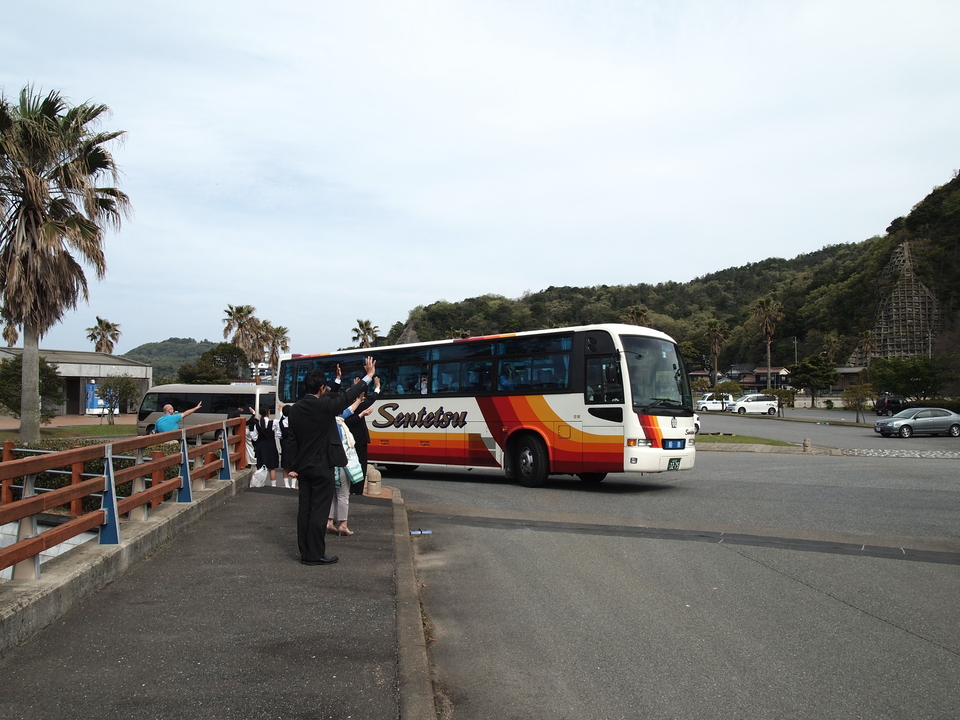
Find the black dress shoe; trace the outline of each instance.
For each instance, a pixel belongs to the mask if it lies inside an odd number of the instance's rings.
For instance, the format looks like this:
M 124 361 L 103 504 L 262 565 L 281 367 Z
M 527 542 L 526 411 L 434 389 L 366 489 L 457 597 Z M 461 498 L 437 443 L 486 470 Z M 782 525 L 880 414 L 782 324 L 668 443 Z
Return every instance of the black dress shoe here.
M 319 560 L 313 561 L 305 560 L 301 560 L 301 564 L 311 566 L 333 564 L 338 562 L 338 556 L 322 556 Z

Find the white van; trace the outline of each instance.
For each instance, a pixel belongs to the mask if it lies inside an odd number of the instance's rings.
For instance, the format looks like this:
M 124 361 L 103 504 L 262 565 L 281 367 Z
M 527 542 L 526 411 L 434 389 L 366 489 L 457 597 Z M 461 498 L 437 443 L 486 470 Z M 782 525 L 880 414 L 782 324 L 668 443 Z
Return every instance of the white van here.
M 141 401 L 138 414 L 137 435 L 153 434 L 156 419 L 162 415 L 164 406 L 170 403 L 177 414 L 202 404 L 201 409 L 183 419 L 181 427 L 199 425 L 226 420 L 230 412 L 239 409 L 242 416 L 248 416 L 251 407 L 259 413 L 262 408 L 276 409 L 276 386 L 247 384 L 239 385 L 206 385 L 170 384 L 151 387 Z
M 749 394 L 740 397 L 727 406 L 726 411 L 740 414 L 753 413 L 776 415 L 778 410 L 778 400 L 776 396 L 764 394 Z
M 728 405 L 733 402 L 733 397 L 731 394 L 719 393 L 707 393 L 696 401 L 696 409 L 700 412 L 711 410 L 712 411 L 720 411 L 725 410 Z

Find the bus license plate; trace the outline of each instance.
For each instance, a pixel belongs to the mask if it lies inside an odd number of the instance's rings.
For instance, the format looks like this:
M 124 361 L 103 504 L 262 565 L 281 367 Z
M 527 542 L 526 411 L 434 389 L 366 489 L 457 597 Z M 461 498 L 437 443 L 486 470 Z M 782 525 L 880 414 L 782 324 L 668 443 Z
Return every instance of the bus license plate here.
M 668 461 L 668 466 L 667 470 L 669 471 L 680 470 L 681 462 L 681 458 L 670 458 Z
M 685 440 L 681 439 L 664 439 L 663 442 L 663 448 L 669 450 L 674 450 L 683 449 L 685 446 Z

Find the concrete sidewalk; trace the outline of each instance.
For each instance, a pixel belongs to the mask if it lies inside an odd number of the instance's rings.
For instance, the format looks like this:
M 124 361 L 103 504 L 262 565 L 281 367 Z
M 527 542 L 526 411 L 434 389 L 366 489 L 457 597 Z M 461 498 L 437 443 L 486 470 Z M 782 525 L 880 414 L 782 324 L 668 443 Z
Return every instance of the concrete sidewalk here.
M 328 537 L 328 553 L 341 557 L 335 566 L 301 566 L 296 545 L 297 492 L 277 487 L 241 491 L 178 532 L 154 552 L 0 659 L 3 689 L 0 693 L 0 717 L 48 719 L 86 717 L 127 718 L 425 718 L 435 717 L 405 509 L 397 491 L 391 499 L 351 496 L 350 513 L 351 537 Z M 68 555 L 44 564 L 44 578 L 54 578 Z M 14 588 L 0 584 L 0 603 Z

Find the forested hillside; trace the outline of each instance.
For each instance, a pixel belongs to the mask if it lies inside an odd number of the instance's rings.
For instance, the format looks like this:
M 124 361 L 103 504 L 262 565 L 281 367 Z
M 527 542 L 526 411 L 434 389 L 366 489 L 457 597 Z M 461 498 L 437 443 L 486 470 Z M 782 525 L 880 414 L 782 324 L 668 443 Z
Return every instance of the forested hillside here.
M 695 346 L 691 355 L 709 358 L 709 346 L 703 336 L 707 323 L 714 318 L 730 327 L 720 358 L 720 368 L 737 362 L 765 364 L 765 345 L 751 307 L 759 298 L 771 296 L 783 304 L 784 319 L 777 325 L 772 347 L 772 365 L 784 365 L 827 349 L 842 363 L 856 347 L 861 334 L 873 328 L 878 304 L 888 282 L 880 277 L 894 250 L 904 241 L 909 239 L 916 275 L 935 294 L 941 305 L 941 327 L 933 347 L 934 355 L 960 350 L 960 324 L 958 318 L 960 282 L 960 178 L 955 176 L 949 183 L 935 189 L 906 215 L 893 220 L 885 235 L 858 242 L 832 246 L 790 259 L 774 258 L 713 273 L 683 284 L 672 282 L 623 286 L 553 287 L 515 299 L 489 295 L 453 302 L 440 301 L 413 309 L 405 322 L 396 322 L 387 339 L 395 344 L 405 328 L 414 330 L 420 341 L 472 335 L 491 334 L 599 322 L 633 322 L 655 327 Z
M 161 342 L 147 343 L 137 347 L 122 356 L 140 362 L 152 365 L 154 378 L 176 378 L 178 369 L 185 363 L 195 364 L 203 353 L 215 347 L 217 343 L 208 340 L 198 341 L 191 338 L 171 338 Z

